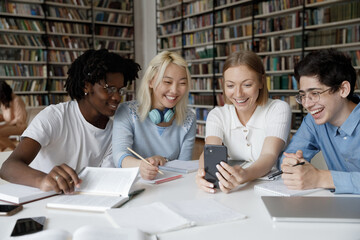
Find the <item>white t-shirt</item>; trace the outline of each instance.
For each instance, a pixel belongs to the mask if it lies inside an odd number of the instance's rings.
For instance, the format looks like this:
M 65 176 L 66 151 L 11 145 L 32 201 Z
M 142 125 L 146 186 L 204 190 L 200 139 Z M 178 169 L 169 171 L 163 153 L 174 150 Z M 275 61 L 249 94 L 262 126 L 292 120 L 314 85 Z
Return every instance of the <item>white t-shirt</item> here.
M 279 100 L 275 100 L 269 99 L 267 103 L 263 106 L 258 106 L 251 117 L 246 126 L 243 126 L 237 116 L 235 107 L 232 105 L 226 105 L 222 107 L 217 107 L 210 112 L 207 118 L 206 125 L 206 137 L 213 136 L 221 138 L 225 146 L 227 146 L 229 158 L 236 160 L 245 160 L 250 162 L 254 162 L 259 158 L 265 138 L 271 136 L 277 137 L 281 139 L 286 143 L 290 132 L 291 114 L 291 110 L 289 106 L 286 102 Z
M 50 105 L 43 110 L 34 118 L 29 126 L 24 132 L 21 138 L 28 137 L 38 142 L 41 146 L 39 153 L 31 163 L 30 167 L 37 169 L 46 173 L 50 172 L 53 167 L 64 163 L 68 165 L 76 171 L 80 171 L 83 167 L 90 166 L 96 167 L 100 166 L 104 158 L 111 157 L 111 141 L 113 121 L 110 118 L 105 129 L 98 128 L 86 121 L 80 111 L 77 101 L 70 101 L 54 105 Z

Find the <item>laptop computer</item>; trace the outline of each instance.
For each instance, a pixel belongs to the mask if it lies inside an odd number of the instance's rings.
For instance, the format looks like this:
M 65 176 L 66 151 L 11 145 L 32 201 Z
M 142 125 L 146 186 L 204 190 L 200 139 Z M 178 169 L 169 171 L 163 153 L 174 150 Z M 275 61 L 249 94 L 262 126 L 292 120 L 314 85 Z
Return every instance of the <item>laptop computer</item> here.
M 262 199 L 273 221 L 282 222 L 333 222 L 356 223 L 360 223 L 360 197 L 290 197 L 268 196 L 261 196 Z

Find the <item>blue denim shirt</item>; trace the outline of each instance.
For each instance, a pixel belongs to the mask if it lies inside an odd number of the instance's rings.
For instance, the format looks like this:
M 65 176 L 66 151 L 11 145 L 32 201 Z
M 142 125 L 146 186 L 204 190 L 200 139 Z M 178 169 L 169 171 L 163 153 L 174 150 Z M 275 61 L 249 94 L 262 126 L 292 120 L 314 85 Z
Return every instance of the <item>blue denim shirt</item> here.
M 304 118 L 300 127 L 292 139 L 285 152 L 294 153 L 298 150 L 303 150 L 303 156 L 306 160 L 310 160 L 321 150 L 332 176 L 335 187 L 335 193 L 349 193 L 360 194 L 360 104 L 358 104 L 343 124 L 339 128 L 328 123 L 321 125 L 317 125 L 310 113 Z M 281 156 L 280 166 L 284 157 L 285 156 Z

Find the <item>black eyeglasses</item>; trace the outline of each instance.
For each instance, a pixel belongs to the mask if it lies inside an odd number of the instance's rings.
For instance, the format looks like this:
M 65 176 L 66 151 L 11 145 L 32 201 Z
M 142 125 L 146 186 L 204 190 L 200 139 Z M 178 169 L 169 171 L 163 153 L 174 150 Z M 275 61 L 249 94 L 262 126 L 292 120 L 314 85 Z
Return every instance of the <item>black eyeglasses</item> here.
M 321 92 L 314 91 L 310 91 L 307 97 L 306 94 L 301 94 L 295 95 L 296 102 L 300 104 L 302 104 L 304 103 L 306 98 L 314 103 L 318 102 L 320 99 L 320 94 L 324 93 L 330 90 L 332 88 L 329 88 Z
M 111 87 L 110 88 L 106 82 L 104 87 L 103 85 L 104 90 L 105 88 L 109 96 L 111 96 L 115 93 L 117 92 L 120 96 L 122 96 L 126 94 L 126 92 L 125 88 L 121 88 L 119 89 L 113 86 Z M 100 82 L 99 85 L 101 85 Z

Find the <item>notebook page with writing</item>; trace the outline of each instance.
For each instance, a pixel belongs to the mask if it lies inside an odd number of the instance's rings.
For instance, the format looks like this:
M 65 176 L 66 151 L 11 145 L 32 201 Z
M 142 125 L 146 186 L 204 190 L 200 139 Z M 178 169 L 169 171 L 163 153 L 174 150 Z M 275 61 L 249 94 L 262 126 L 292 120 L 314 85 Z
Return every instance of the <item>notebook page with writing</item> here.
M 286 196 L 296 196 L 309 194 L 313 192 L 321 190 L 320 188 L 315 189 L 301 190 L 296 190 L 288 189 L 281 178 L 278 179 L 274 181 L 258 184 L 254 186 L 254 190 L 259 193 L 267 193 L 271 195 Z

